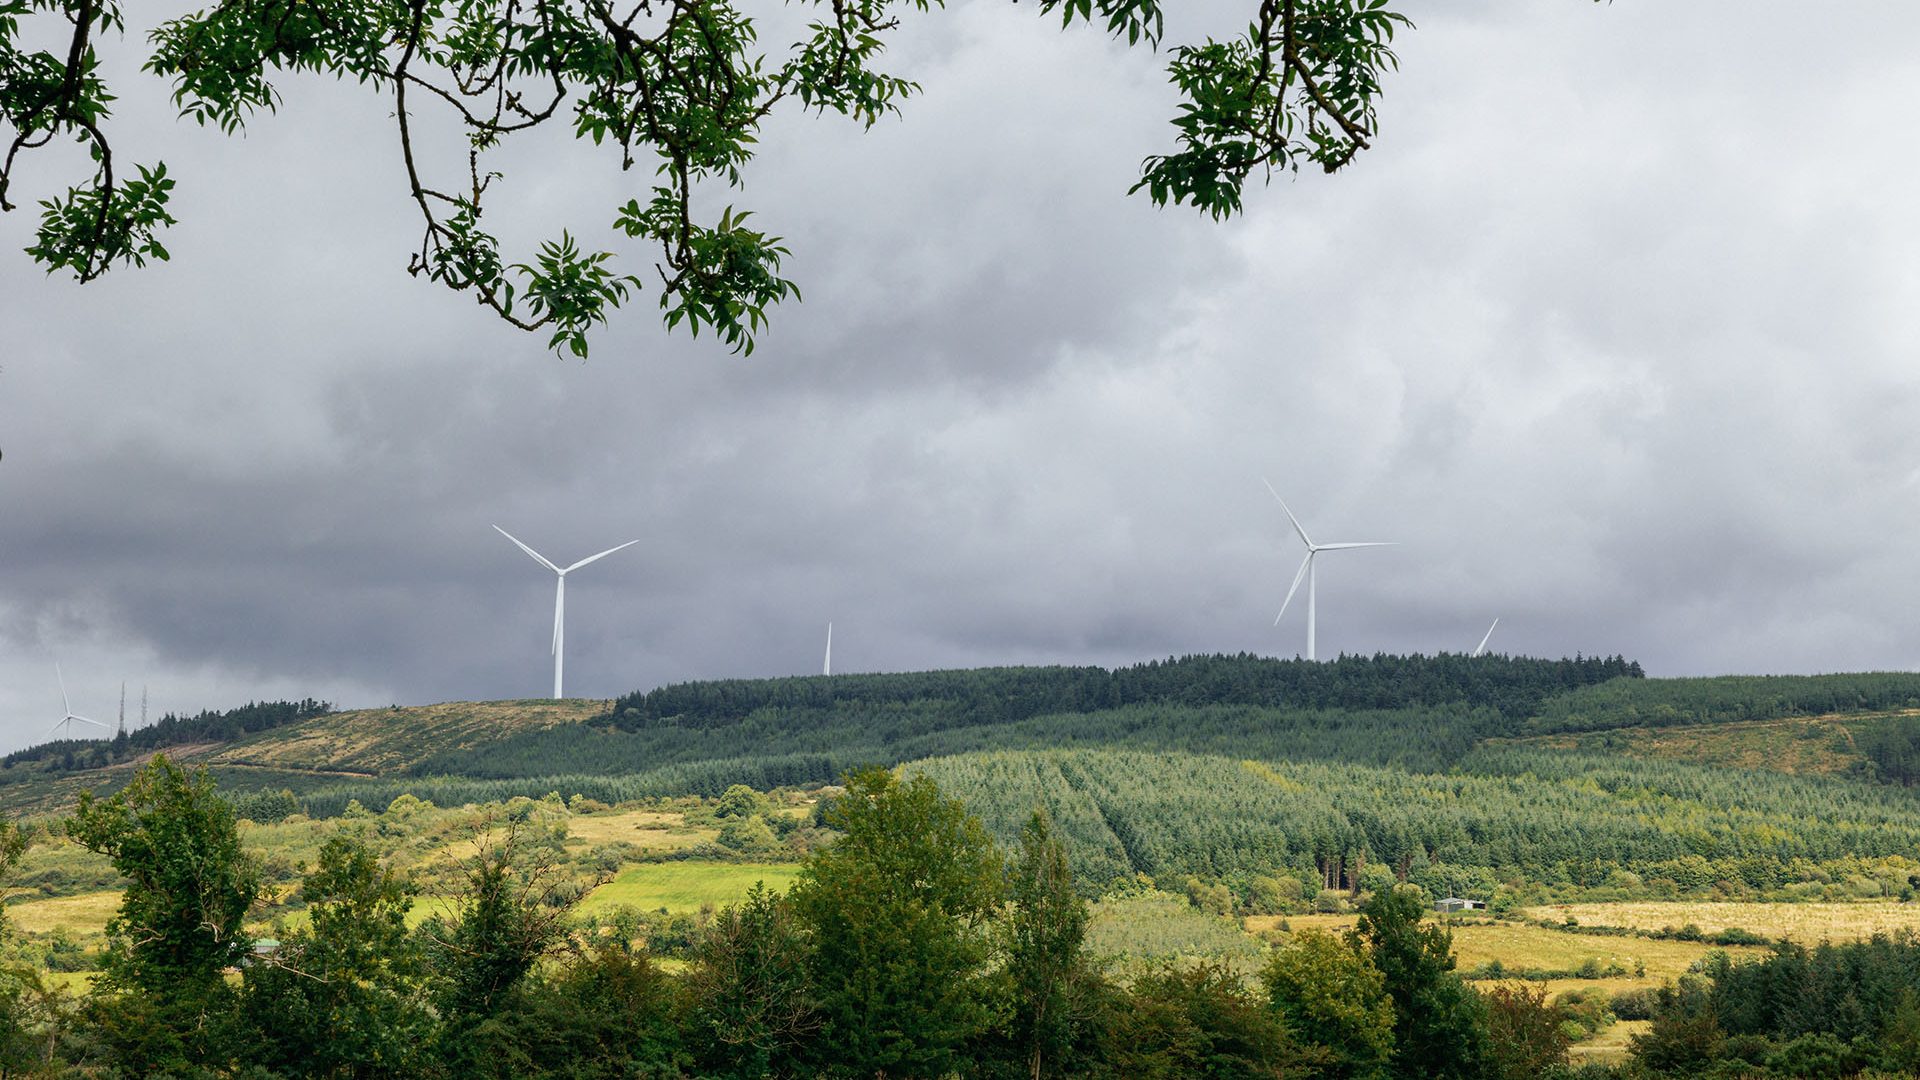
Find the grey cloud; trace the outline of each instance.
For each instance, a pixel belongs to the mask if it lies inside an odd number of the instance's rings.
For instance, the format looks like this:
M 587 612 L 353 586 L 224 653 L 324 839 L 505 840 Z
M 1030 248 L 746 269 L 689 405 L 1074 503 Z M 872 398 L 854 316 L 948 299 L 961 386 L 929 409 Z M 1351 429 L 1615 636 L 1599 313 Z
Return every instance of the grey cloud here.
M 183 128 L 129 92 L 121 125 L 141 157 L 163 145 L 183 185 L 175 263 L 77 289 L 11 258 L 0 265 L 0 731 L 19 743 L 40 730 L 56 655 L 98 713 L 123 676 L 166 686 L 169 708 L 309 692 L 354 704 L 539 694 L 547 685 L 551 578 L 491 531 L 496 522 L 558 559 L 641 538 L 569 588 L 569 688 L 595 695 L 688 678 L 816 671 L 828 619 L 844 671 L 1010 662 L 1127 662 L 1194 650 L 1301 651 L 1304 610 L 1270 626 L 1301 552 L 1258 479 L 1268 475 L 1318 536 L 1402 542 L 1326 561 L 1320 583 L 1322 651 L 1470 649 L 1497 614 L 1496 648 L 1545 654 L 1624 651 L 1661 673 L 1914 666 L 1920 477 L 1920 276 L 1911 253 L 1920 213 L 1904 194 L 1920 149 L 1903 120 L 1920 80 L 1891 43 L 1920 28 L 1920 12 L 1883 4 L 1872 37 L 1779 8 L 1716 2 L 1681 11 L 1488 1 L 1419 15 L 1384 110 L 1381 144 L 1342 176 L 1279 177 L 1226 225 L 1123 196 L 1142 155 L 1165 148 L 1172 104 L 1156 59 L 1036 22 L 1030 10 L 974 2 L 918 22 L 896 58 L 928 87 L 903 119 L 864 133 L 831 119 L 789 118 L 770 131 L 740 202 L 788 238 L 807 301 L 785 307 L 751 359 L 660 331 L 647 295 L 575 363 L 399 270 L 414 234 L 379 102 L 319 81 L 290 84 L 287 109 L 233 142 Z M 500 219 L 528 241 L 554 222 L 595 235 L 622 194 L 643 183 L 555 140 L 507 158 Z M 17 249 L 30 222 L 0 218 L 0 242 Z

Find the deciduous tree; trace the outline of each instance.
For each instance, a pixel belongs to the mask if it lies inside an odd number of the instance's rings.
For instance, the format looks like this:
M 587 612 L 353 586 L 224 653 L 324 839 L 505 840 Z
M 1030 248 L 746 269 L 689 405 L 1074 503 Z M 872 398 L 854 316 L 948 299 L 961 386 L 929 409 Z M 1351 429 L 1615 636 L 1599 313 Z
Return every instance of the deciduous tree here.
M 1384 1076 L 1394 1048 L 1395 1011 L 1381 972 L 1375 967 L 1362 941 L 1352 938 L 1343 940 L 1323 932 L 1309 929 L 1297 932 L 1291 941 L 1273 953 L 1261 974 L 1272 1006 L 1297 1040 L 1326 1048 L 1329 1057 L 1316 1075 L 1344 1080 L 1372 1080 Z
M 275 954 L 250 963 L 244 973 L 243 1012 L 255 1035 L 247 1040 L 257 1062 L 290 1075 L 317 1076 L 409 1075 L 417 1071 L 437 1027 L 428 1005 L 425 958 L 405 922 L 415 890 L 383 865 L 360 836 L 339 833 L 323 843 L 316 868 L 303 882 L 302 893 L 309 917 L 308 927 L 290 932 Z
M 825 818 L 843 837 L 811 858 L 790 894 L 796 911 L 812 936 L 812 973 L 825 1021 L 823 1070 L 858 1076 L 941 1076 L 954 1066 L 956 1049 L 988 1021 L 983 981 L 989 956 L 989 923 L 1003 896 L 1003 872 L 998 851 L 978 820 L 923 776 L 903 781 L 884 769 L 869 769 L 852 774 Z
M 808 969 L 808 947 L 787 901 L 758 882 L 742 904 L 723 909 L 699 942 L 688 978 L 691 1022 L 703 1048 L 703 1063 L 712 1076 L 741 1080 L 799 1075 L 799 1054 L 807 1040 L 819 1033 L 821 1024 Z
M 1450 933 L 1441 926 L 1421 924 L 1425 906 L 1415 890 L 1395 888 L 1374 894 L 1355 928 L 1357 937 L 1367 943 L 1374 964 L 1382 973 L 1395 1010 L 1394 1073 L 1409 1080 L 1479 1080 L 1485 1075 L 1485 1027 L 1479 1000 L 1454 971 Z
M 261 892 L 257 866 L 241 847 L 234 813 L 203 769 L 188 773 L 159 753 L 121 791 L 104 801 L 84 792 L 67 833 L 86 848 L 109 857 L 127 882 L 119 912 L 107 928 L 113 944 L 105 971 L 115 983 L 168 994 L 220 983 L 221 973 L 249 954 L 252 940 L 244 931 L 244 917 Z
M 107 856 L 127 882 L 118 914 L 108 925 L 109 945 L 103 976 L 91 1001 L 90 1017 L 109 1061 L 153 1071 L 186 1070 L 225 1054 L 218 1035 L 228 1016 L 232 994 L 222 975 L 250 954 L 252 941 L 243 928 L 246 915 L 261 892 L 256 863 L 241 849 L 234 812 L 202 768 L 189 774 L 159 753 L 119 792 L 103 801 L 85 792 L 66 830 L 79 844 Z
M 1062 1061 L 1070 1056 L 1089 1019 L 1089 998 L 1099 977 L 1084 949 L 1089 913 L 1086 903 L 1075 890 L 1064 847 L 1045 812 L 1037 809 L 1022 829 L 1020 854 L 1011 871 L 1011 908 L 1006 919 L 1006 971 L 1012 986 L 1012 1034 L 1033 1079 L 1060 1074 Z

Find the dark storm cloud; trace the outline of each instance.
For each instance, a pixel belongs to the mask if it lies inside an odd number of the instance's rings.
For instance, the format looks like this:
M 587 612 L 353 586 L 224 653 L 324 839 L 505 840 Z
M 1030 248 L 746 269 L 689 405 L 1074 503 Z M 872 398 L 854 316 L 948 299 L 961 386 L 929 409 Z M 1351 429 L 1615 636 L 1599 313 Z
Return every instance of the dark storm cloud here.
M 1259 479 L 1270 477 L 1318 539 L 1399 540 L 1400 547 L 1331 554 L 1320 569 L 1321 650 L 1470 649 L 1498 615 L 1494 647 L 1536 653 L 1627 652 L 1661 673 L 1914 667 L 1920 590 L 1908 538 L 1920 530 L 1920 212 L 1905 194 L 1920 148 L 1905 118 L 1920 92 L 1920 70 L 1900 49 L 1920 15 L 1891 3 L 1833 23 L 1727 2 L 1676 10 L 1489 2 L 1415 13 L 1376 148 L 1340 177 L 1279 178 L 1224 226 L 1123 195 L 1143 155 L 1165 149 L 1171 102 L 1153 58 L 1033 21 L 1031 10 L 974 2 L 916 21 L 895 57 L 928 91 L 875 131 L 791 116 L 769 131 L 745 191 L 723 193 L 789 239 L 806 303 L 786 306 L 751 359 L 660 330 L 646 295 L 577 364 L 399 271 L 415 235 L 380 101 L 322 81 L 296 81 L 283 111 L 232 141 L 168 121 L 151 82 L 128 86 L 116 132 L 136 159 L 165 155 L 182 183 L 173 263 L 78 289 L 9 259 L 0 274 L 0 728 L 16 743 L 44 726 L 58 657 L 83 712 L 110 714 L 120 678 L 156 685 L 156 706 L 188 709 L 307 692 L 355 704 L 541 694 L 548 686 L 552 576 L 490 530 L 495 522 L 563 563 L 635 537 L 642 542 L 581 572 L 568 589 L 568 689 L 603 695 L 674 679 L 816 671 L 828 619 L 840 670 L 1015 662 L 1125 662 L 1193 650 L 1302 650 L 1304 600 L 1270 626 L 1302 551 Z M 504 159 L 503 229 L 529 241 L 561 225 L 601 243 L 610 209 L 640 184 L 558 137 Z M 0 219 L 0 242 L 17 249 L 30 221 Z M 1234 12 L 1208 5 L 1185 32 Z

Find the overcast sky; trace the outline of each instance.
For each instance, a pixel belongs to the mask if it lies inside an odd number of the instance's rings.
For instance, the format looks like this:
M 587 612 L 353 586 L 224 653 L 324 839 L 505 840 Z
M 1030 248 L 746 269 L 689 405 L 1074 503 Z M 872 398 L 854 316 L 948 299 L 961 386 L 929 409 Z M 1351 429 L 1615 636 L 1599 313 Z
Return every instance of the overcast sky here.
M 1305 598 L 1271 625 L 1304 550 L 1260 480 L 1269 477 L 1318 540 L 1396 540 L 1400 546 L 1325 555 L 1320 574 L 1320 652 L 1470 650 L 1497 615 L 1493 648 L 1538 655 L 1625 653 L 1658 675 L 1911 669 L 1920 664 L 1920 61 L 1920 6 L 1889 1 L 1814 8 L 1780 1 L 1512 0 L 1412 4 L 1376 147 L 1341 174 L 1277 178 L 1225 224 L 1125 195 L 1142 157 L 1170 146 L 1163 59 L 1040 19 L 1030 5 L 964 0 L 911 23 L 890 57 L 926 94 L 876 130 L 790 114 L 771 129 L 736 201 L 788 239 L 805 302 L 784 305 L 752 358 L 660 328 L 649 291 L 575 362 L 402 270 L 416 233 L 383 100 L 356 87 L 293 79 L 284 109 L 232 140 L 170 119 L 158 80 L 123 73 L 113 136 L 123 161 L 164 156 L 179 183 L 171 263 L 77 287 L 28 264 L 29 211 L 0 222 L 0 746 L 39 741 L 59 714 L 58 660 L 78 712 L 112 722 L 122 680 L 155 714 L 310 694 L 347 707 L 547 694 L 553 578 L 488 527 L 496 522 L 562 565 L 631 538 L 641 542 L 569 579 L 567 689 L 596 697 L 692 678 L 815 673 L 831 619 L 836 671 L 1015 663 L 1122 663 L 1203 651 L 1304 652 Z M 605 244 L 613 208 L 649 180 L 557 133 L 504 159 L 497 215 L 515 238 L 571 230 Z M 1244 7 L 1215 1 L 1176 13 L 1175 40 L 1242 21 Z M 44 195 L 46 173 L 26 167 L 17 194 Z

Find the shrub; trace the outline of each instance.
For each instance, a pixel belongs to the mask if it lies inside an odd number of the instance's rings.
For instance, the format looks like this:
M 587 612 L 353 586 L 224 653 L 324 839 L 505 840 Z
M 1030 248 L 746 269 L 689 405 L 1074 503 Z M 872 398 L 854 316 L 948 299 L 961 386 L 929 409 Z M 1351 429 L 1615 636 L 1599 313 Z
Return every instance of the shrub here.
M 1654 1019 L 1658 1005 L 1659 991 L 1654 988 L 1643 988 L 1622 991 L 1612 995 L 1609 1004 L 1610 1010 L 1617 1019 L 1641 1021 Z
M 1830 1033 L 1814 1032 L 1794 1039 L 1768 1058 L 1767 1066 L 1779 1074 L 1809 1080 L 1837 1080 L 1855 1073 L 1864 1065 L 1863 1056 L 1850 1045 Z
M 1558 1009 L 1546 1005 L 1544 989 L 1499 986 L 1483 994 L 1486 1009 L 1487 1053 L 1486 1076 L 1491 1080 L 1535 1080 L 1543 1071 L 1567 1064 L 1569 1042 L 1587 1033 L 1578 1023 L 1560 1018 Z
M 1284 1019 L 1288 1031 L 1325 1049 L 1336 1076 L 1370 1076 L 1386 1065 L 1393 1047 L 1395 1012 L 1382 975 L 1362 945 L 1351 939 L 1343 941 L 1321 931 L 1303 929 L 1288 945 L 1274 951 L 1260 977 L 1267 987 L 1271 1008 Z
M 1249 1077 L 1272 1076 L 1298 1054 L 1290 1045 L 1281 1018 L 1246 990 L 1240 976 L 1228 966 L 1203 964 L 1188 968 L 1165 966 L 1141 976 L 1114 1019 L 1112 1062 L 1116 1075 L 1136 1078 Z

